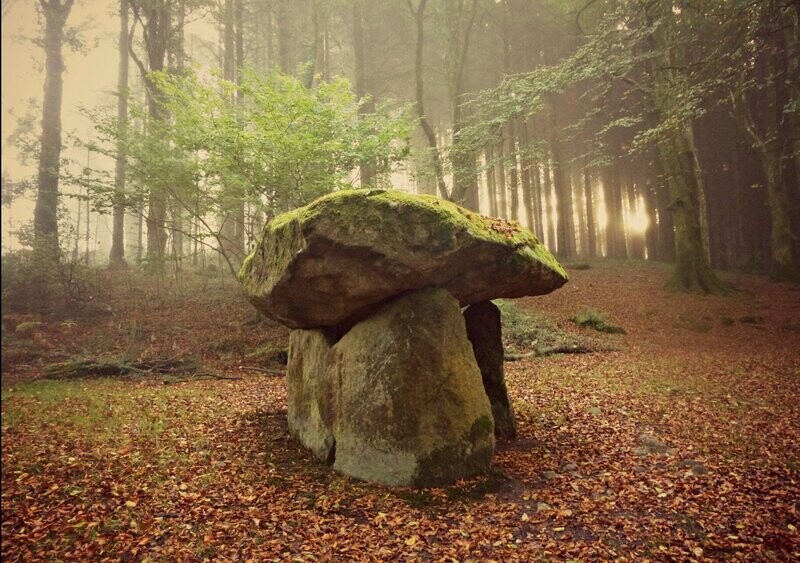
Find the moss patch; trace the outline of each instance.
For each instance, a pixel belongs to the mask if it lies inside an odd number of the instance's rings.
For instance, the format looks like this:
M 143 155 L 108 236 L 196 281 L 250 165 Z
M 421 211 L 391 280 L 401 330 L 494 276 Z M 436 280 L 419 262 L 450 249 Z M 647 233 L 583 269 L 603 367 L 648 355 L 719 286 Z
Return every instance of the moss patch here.
M 303 224 L 324 214 L 336 217 L 341 224 L 361 228 L 365 226 L 380 228 L 382 224 L 381 215 L 386 209 L 408 207 L 420 211 L 420 215 L 430 217 L 425 226 L 431 231 L 432 245 L 441 239 L 446 240 L 460 232 L 466 232 L 478 239 L 504 244 L 531 254 L 539 261 L 567 279 L 567 274 L 557 261 L 539 242 L 531 231 L 522 227 L 516 222 L 483 216 L 448 201 L 431 196 L 409 194 L 394 190 L 371 190 L 341 190 L 322 197 L 308 205 L 277 216 L 266 227 L 268 234 L 277 235 L 293 223 Z M 243 264 L 240 276 L 244 280 L 252 258 L 252 253 Z M 384 233 L 389 240 L 400 233 Z M 260 244 L 254 252 L 259 252 Z
M 580 313 L 571 319 L 575 323 L 582 327 L 594 329 L 595 331 L 616 334 L 626 334 L 626 330 L 621 327 L 609 323 L 605 320 L 604 315 L 595 309 L 589 308 Z
M 433 451 L 425 458 L 420 460 L 414 482 L 416 486 L 424 487 L 441 485 L 453 481 L 453 475 L 467 476 L 474 476 L 486 471 L 490 464 L 493 451 L 493 443 L 494 423 L 491 417 L 487 415 L 481 415 L 475 420 L 470 428 L 464 435 L 461 443 L 444 446 Z M 457 470 L 455 464 L 458 464 Z

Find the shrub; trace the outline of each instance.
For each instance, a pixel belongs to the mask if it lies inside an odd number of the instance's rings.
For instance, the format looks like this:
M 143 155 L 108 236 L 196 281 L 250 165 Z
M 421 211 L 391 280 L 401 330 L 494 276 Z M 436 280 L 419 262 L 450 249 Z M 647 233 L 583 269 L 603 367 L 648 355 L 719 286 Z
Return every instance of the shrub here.
M 44 259 L 35 250 L 23 249 L 5 254 L 2 258 L 2 301 L 3 311 L 26 312 L 49 312 L 80 307 L 92 299 L 92 281 L 89 275 L 89 268 L 76 262 L 58 261 L 54 266 L 51 260 Z

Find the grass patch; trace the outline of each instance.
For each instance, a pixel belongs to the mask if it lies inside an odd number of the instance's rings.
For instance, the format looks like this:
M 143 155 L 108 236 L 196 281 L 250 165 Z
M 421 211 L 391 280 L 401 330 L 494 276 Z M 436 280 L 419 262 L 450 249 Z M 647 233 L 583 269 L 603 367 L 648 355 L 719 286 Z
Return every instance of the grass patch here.
M 608 323 L 605 319 L 604 314 L 597 310 L 592 308 L 588 308 L 583 311 L 571 319 L 574 322 L 578 325 L 585 328 L 590 328 L 599 332 L 618 334 L 626 334 L 626 331 L 622 327 Z
M 38 380 L 4 388 L 2 393 L 3 413 L 3 426 L 10 429 L 23 428 L 28 431 L 44 430 L 57 424 L 63 434 L 73 436 L 94 445 L 119 446 L 135 441 L 159 445 L 163 434 L 168 428 L 189 423 L 201 416 L 194 410 L 182 406 L 199 401 L 198 392 L 205 397 L 209 394 L 207 389 L 201 392 L 191 386 L 177 387 L 158 385 L 130 385 L 111 379 L 87 380 Z
M 567 345 L 578 344 L 575 338 L 569 335 L 560 329 L 551 321 L 541 316 L 523 310 L 513 302 L 499 299 L 492 302 L 501 310 L 503 344 L 506 350 L 512 352 L 518 352 L 533 348 L 539 348 L 560 345 Z

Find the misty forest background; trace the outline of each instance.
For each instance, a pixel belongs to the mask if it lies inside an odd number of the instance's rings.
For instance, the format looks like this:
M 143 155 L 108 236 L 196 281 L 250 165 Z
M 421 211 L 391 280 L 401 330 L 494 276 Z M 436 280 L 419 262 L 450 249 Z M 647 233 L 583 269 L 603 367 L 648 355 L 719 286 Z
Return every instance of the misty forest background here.
M 20 47 L 39 54 L 44 85 L 42 100 L 11 109 L 13 127 L 4 140 L 3 207 L 10 244 L 4 244 L 4 259 L 32 263 L 137 265 L 151 272 L 220 266 L 235 272 L 266 220 L 340 187 L 394 187 L 449 199 L 481 213 L 521 222 L 563 260 L 603 257 L 674 262 L 671 287 L 706 292 L 727 290 L 711 268 L 766 272 L 779 281 L 798 279 L 800 219 L 800 4 L 792 1 L 533 0 L 303 0 L 121 0 L 120 4 L 97 2 L 93 14 L 73 22 L 73 0 L 40 0 L 33 35 L 13 35 L 14 15 L 32 7 L 3 0 L 3 27 Z M 84 131 L 61 126 L 62 98 L 81 81 L 65 64 L 109 43 L 106 29 L 114 18 L 118 32 L 117 84 L 106 103 L 79 104 Z M 32 223 L 24 210 L 26 200 L 36 202 Z M 95 69 L 109 79 L 112 68 Z

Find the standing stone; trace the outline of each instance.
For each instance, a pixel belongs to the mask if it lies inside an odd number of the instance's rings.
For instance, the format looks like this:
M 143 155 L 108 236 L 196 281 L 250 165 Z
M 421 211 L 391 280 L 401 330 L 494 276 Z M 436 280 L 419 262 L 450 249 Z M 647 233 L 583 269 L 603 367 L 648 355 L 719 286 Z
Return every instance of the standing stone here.
M 501 312 L 491 301 L 483 301 L 469 306 L 464 313 L 467 334 L 472 346 L 477 363 L 480 370 L 485 390 L 490 402 L 495 425 L 495 437 L 509 439 L 515 437 L 517 432 L 514 412 L 508 396 L 504 378 L 504 355 L 501 330 Z
M 317 459 L 332 464 L 335 453 L 335 442 L 332 431 L 332 424 L 335 413 L 332 394 L 334 390 L 330 377 L 329 362 L 332 344 L 322 330 L 293 330 L 290 335 L 286 383 L 288 410 L 288 426 L 291 435 L 302 444 L 311 450 Z
M 424 289 L 400 297 L 370 318 L 357 324 L 333 347 L 338 401 L 334 430 L 336 449 L 335 469 L 357 478 L 389 484 L 438 485 L 474 475 L 488 468 L 494 448 L 493 423 L 490 404 L 484 391 L 479 370 L 467 336 L 458 301 L 444 289 Z
M 436 485 L 475 475 L 488 468 L 494 448 L 494 435 L 491 409 L 465 328 L 458 302 L 444 289 L 427 289 L 408 294 L 391 302 L 372 317 L 356 325 L 333 346 L 320 330 L 297 330 L 292 332 L 287 380 L 290 432 L 320 459 L 333 463 L 336 470 L 360 479 L 394 485 Z

